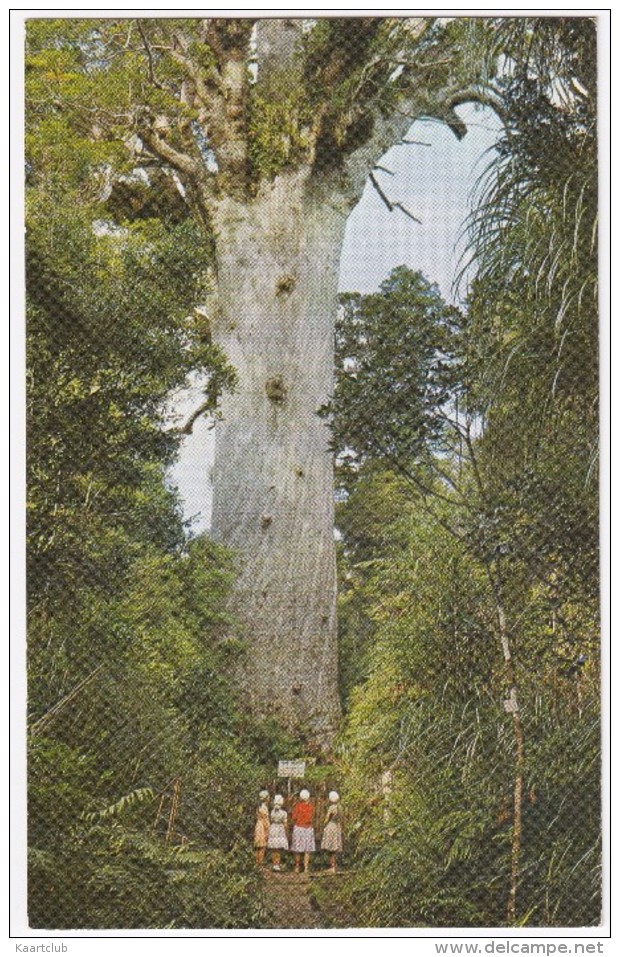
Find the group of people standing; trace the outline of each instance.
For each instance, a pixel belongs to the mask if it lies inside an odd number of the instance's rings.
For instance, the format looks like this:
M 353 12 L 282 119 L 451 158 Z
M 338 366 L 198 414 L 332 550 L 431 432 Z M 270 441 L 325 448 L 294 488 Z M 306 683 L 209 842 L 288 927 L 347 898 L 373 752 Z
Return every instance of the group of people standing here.
M 310 866 L 310 855 L 317 850 L 314 825 L 316 809 L 308 790 L 304 788 L 299 793 L 299 797 L 293 804 L 291 812 L 292 830 L 289 844 L 289 815 L 285 807 L 284 797 L 279 794 L 274 795 L 271 811 L 269 807 L 269 791 L 260 791 L 254 835 L 257 867 L 263 865 L 267 849 L 271 850 L 273 871 L 281 871 L 281 851 L 291 851 L 294 855 L 294 868 L 296 873 L 301 872 L 302 858 L 304 871 L 308 873 Z M 337 854 L 343 851 L 342 830 L 342 816 L 339 794 L 332 790 L 329 794 L 329 805 L 323 821 L 323 829 L 319 848 L 329 853 L 329 872 L 336 873 Z

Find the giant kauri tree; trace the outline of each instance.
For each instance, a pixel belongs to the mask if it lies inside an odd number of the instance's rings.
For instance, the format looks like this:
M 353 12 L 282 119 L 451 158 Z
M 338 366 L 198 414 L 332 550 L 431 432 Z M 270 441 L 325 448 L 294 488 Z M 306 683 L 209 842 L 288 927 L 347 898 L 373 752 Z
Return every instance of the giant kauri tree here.
M 173 184 L 212 249 L 218 296 L 208 333 L 225 352 L 237 372 L 238 386 L 223 397 L 217 430 L 212 530 L 216 538 L 237 551 L 240 568 L 232 608 L 248 649 L 242 668 L 248 703 L 254 714 L 275 716 L 285 727 L 328 742 L 339 719 L 336 637 L 336 591 L 332 467 L 328 429 L 317 413 L 332 393 L 333 335 L 339 262 L 347 216 L 360 198 L 369 176 L 390 209 L 399 206 L 397 196 L 388 197 L 373 169 L 389 147 L 403 142 L 412 123 L 423 115 L 445 121 L 459 137 L 466 130 L 454 108 L 467 100 L 487 100 L 491 95 L 476 48 L 487 21 L 416 18 L 276 19 L 168 19 L 37 21 L 29 36 L 31 68 L 43 72 L 37 109 L 70 120 L 85 138 L 114 143 L 117 150 L 98 170 L 105 191 L 119 170 L 130 183 L 137 173 Z

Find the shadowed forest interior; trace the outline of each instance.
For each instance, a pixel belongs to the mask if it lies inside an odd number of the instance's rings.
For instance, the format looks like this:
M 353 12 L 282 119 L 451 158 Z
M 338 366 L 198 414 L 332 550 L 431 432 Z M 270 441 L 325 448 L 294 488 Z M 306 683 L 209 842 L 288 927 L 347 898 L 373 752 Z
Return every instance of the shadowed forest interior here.
M 40 19 L 26 23 L 26 156 L 29 920 L 32 928 L 565 927 L 597 926 L 601 919 L 597 152 L 597 23 L 592 17 L 353 17 L 321 19 Z M 497 141 L 479 169 L 451 297 L 412 263 L 397 265 L 374 292 L 337 289 L 346 221 L 369 185 L 393 217 L 418 218 L 400 197 L 383 156 L 396 144 L 417 156 L 409 130 L 420 117 L 444 124 L 459 141 L 468 136 L 461 106 L 476 103 L 498 118 Z M 256 862 L 253 845 L 260 790 L 282 795 L 290 819 L 299 790 L 310 791 L 319 839 L 336 791 L 344 849 L 330 871 L 325 837 L 305 876 L 284 851 L 280 873 Z M 195 533 L 170 476 L 185 437 L 205 418 L 213 428 L 215 455 L 211 528 Z M 181 422 L 170 401 L 191 380 L 205 384 L 194 411 Z M 303 779 L 278 778 L 279 760 L 304 760 Z

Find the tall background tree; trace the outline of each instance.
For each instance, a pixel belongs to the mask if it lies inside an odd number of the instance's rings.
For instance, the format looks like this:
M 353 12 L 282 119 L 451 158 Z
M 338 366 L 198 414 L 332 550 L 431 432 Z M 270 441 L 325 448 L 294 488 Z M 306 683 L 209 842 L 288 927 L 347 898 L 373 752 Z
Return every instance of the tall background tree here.
M 368 866 L 357 890 L 371 913 L 385 921 L 450 922 L 451 914 L 482 925 L 504 897 L 508 923 L 597 923 L 600 905 L 599 691 L 597 438 L 596 153 L 595 26 L 590 20 L 500 22 L 499 36 L 511 64 L 501 82 L 505 128 L 470 224 L 473 256 L 479 270 L 463 314 L 442 306 L 435 291 L 433 311 L 428 310 L 429 285 L 419 276 L 398 269 L 376 295 L 346 297 L 339 322 L 337 387 L 333 404 L 335 445 L 344 467 L 342 516 L 345 644 L 364 627 L 366 680 L 354 692 L 349 724 L 353 779 L 368 787 L 363 770 L 375 764 L 377 779 L 388 774 L 389 786 L 361 810 L 377 829 L 360 831 L 360 854 Z M 578 835 L 565 809 L 577 800 L 583 814 Z M 392 520 L 392 531 L 377 536 L 379 515 Z M 381 697 L 391 688 L 390 710 Z

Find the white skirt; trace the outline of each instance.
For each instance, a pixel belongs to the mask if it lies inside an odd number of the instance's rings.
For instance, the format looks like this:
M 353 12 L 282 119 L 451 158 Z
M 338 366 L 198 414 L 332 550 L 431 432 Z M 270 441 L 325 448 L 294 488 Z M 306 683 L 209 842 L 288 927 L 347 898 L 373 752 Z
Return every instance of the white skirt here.
M 342 830 L 341 825 L 334 821 L 329 821 L 324 829 L 320 848 L 324 851 L 328 851 L 333 853 L 338 852 L 342 852 L 343 848 L 342 841 Z
M 291 845 L 291 850 L 295 853 L 309 853 L 316 851 L 314 831 L 313 827 L 302 827 L 295 825 L 293 829 Z
M 269 825 L 269 830 L 267 846 L 269 849 L 280 850 L 288 850 L 288 841 L 285 827 L 283 823 L 273 823 Z

